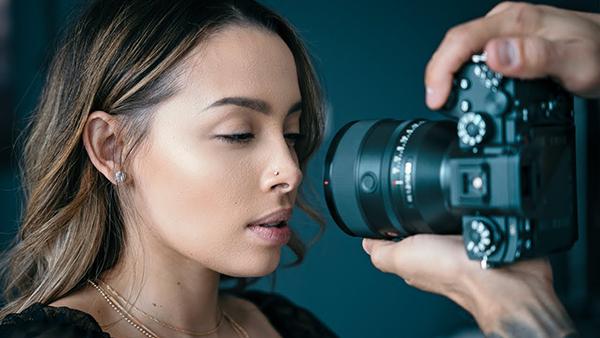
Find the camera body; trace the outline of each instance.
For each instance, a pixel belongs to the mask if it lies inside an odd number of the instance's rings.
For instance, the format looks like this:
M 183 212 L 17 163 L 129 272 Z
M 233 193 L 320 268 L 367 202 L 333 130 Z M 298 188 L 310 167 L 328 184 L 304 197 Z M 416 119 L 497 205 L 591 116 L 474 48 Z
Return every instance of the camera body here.
M 462 234 L 468 257 L 481 261 L 483 267 L 512 263 L 522 258 L 538 256 L 570 248 L 577 238 L 577 225 L 575 167 L 575 141 L 572 96 L 550 80 L 523 80 L 505 77 L 488 69 L 484 56 L 476 55 L 456 73 L 449 100 L 440 112 L 451 119 L 443 121 L 412 120 L 404 121 L 390 119 L 354 121 L 345 125 L 334 137 L 326 157 L 324 186 L 327 205 L 336 223 L 348 234 L 362 237 L 396 239 L 420 233 Z
M 473 56 L 474 61 L 465 65 L 456 75 L 450 97 L 442 112 L 447 116 L 457 120 L 458 151 L 449 158 L 450 177 L 449 182 L 449 208 L 461 214 L 462 231 L 465 247 L 470 258 L 483 260 L 483 264 L 496 264 L 511 263 L 522 257 L 530 257 L 570 248 L 577 238 L 577 222 L 575 168 L 575 140 L 572 97 L 555 83 L 548 80 L 522 80 L 505 77 L 489 69 L 480 56 Z

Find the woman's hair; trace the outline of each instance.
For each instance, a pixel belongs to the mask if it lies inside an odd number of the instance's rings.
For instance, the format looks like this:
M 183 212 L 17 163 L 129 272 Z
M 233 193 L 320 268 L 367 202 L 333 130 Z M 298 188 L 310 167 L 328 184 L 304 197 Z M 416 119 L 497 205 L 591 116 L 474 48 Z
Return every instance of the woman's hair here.
M 83 145 L 82 136 L 88 116 L 92 111 L 103 111 L 120 116 L 122 127 L 117 134 L 126 141 L 122 162 L 126 168 L 127 159 L 145 139 L 155 106 L 178 91 L 178 81 L 184 62 L 191 51 L 213 34 L 230 25 L 256 27 L 279 35 L 294 55 L 302 99 L 300 130 L 306 137 L 295 145 L 301 170 L 306 170 L 308 160 L 320 144 L 323 136 L 324 114 L 322 95 L 316 74 L 306 50 L 293 28 L 278 14 L 252 0 L 98 0 L 93 2 L 67 33 L 50 66 L 45 85 L 25 142 L 22 165 L 24 190 L 26 203 L 17 241 L 5 257 L 4 268 L 5 298 L 6 304 L 0 312 L 0 318 L 11 312 L 18 312 L 36 302 L 50 303 L 83 286 L 87 279 L 94 279 L 117 263 L 122 253 L 125 233 L 123 212 L 126 208 L 123 196 L 92 164 Z M 321 216 L 307 204 L 300 190 L 296 204 L 323 228 L 324 222 Z M 306 247 L 295 234 L 288 244 L 297 257 L 295 264 L 301 261 Z M 241 285 L 249 280 L 240 279 Z

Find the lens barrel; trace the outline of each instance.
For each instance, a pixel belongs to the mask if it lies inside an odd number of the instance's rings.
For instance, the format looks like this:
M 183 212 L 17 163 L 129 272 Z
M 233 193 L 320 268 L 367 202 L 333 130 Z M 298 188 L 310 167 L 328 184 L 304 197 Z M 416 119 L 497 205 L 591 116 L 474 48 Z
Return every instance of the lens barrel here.
M 337 133 L 331 143 L 326 156 L 324 184 L 326 202 L 333 218 L 340 228 L 352 236 L 375 238 L 401 238 L 418 233 L 459 234 L 461 230 L 461 217 L 449 211 L 447 200 L 450 176 L 447 159 L 458 151 L 456 136 L 456 123 L 451 121 L 406 120 L 383 119 L 354 121 L 347 124 Z

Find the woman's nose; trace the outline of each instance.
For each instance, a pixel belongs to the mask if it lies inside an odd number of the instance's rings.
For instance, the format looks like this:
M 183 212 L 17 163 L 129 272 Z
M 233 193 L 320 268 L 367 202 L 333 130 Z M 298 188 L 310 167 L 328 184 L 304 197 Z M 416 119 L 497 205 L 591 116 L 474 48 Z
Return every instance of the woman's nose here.
M 272 156 L 266 167 L 265 171 L 266 178 L 263 183 L 263 189 L 267 192 L 277 189 L 280 193 L 288 193 L 298 188 L 302 180 L 303 176 L 298 164 L 296 155 L 293 148 L 288 146 L 285 152 L 279 151 Z
M 281 169 L 273 169 L 273 175 L 274 177 L 270 183 L 268 189 L 271 190 L 276 189 L 282 193 L 288 193 L 298 188 L 299 185 L 302 179 L 302 173 L 297 166 Z

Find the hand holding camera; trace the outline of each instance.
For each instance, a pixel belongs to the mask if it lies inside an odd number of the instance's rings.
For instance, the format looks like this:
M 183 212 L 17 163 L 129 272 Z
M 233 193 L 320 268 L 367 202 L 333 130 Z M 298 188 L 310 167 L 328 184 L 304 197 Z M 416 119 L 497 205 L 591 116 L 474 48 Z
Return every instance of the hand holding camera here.
M 440 109 L 447 101 L 453 86 L 461 86 L 461 76 L 454 76 L 476 51 L 484 51 L 487 56 L 485 74 L 487 79 L 488 71 L 501 73 L 504 78 L 532 79 L 550 77 L 568 91 L 584 97 L 600 97 L 600 15 L 564 10 L 550 7 L 508 2 L 500 4 L 484 17 L 456 27 L 448 33 L 429 63 L 426 71 L 427 105 L 433 109 Z M 416 234 L 398 242 L 386 240 L 364 239 L 363 246 L 370 255 L 373 263 L 380 270 L 398 275 L 415 287 L 447 296 L 470 312 L 486 335 L 509 337 L 535 336 L 576 337 L 574 325 L 554 292 L 551 267 L 546 259 L 523 260 L 495 269 L 482 270 L 477 262 L 468 259 L 465 250 L 469 245 L 464 236 Z M 430 133 L 427 143 L 435 147 L 449 149 L 448 144 L 455 141 L 458 149 L 466 149 L 490 141 L 489 118 L 480 114 L 481 120 L 474 115 L 464 118 L 462 132 L 451 122 L 439 123 L 436 127 L 439 133 Z M 448 190 L 438 190 L 421 209 L 420 215 L 407 213 L 413 221 L 400 223 L 421 227 L 402 229 L 416 232 L 457 233 L 460 229 L 456 214 L 448 213 L 443 196 L 451 196 Z M 363 215 L 360 208 L 355 208 L 356 219 L 378 219 L 386 214 L 380 208 L 390 208 L 393 202 L 387 197 L 374 203 L 364 199 L 354 202 L 377 207 L 367 215 Z M 382 234 L 383 238 L 408 235 L 388 226 L 389 222 L 357 225 L 365 232 Z M 554 241 L 543 244 L 565 249 L 572 242 L 575 225 L 562 225 L 568 235 L 560 246 Z M 563 128 L 563 141 L 570 139 L 572 124 L 567 113 L 554 127 Z M 355 197 L 375 188 L 376 180 L 368 176 L 358 186 L 363 192 L 351 192 Z M 474 176 L 467 188 L 488 187 L 490 182 Z M 468 92 L 459 92 L 459 97 L 450 98 L 450 103 L 462 110 L 461 95 Z M 439 151 L 437 160 L 424 159 L 438 167 L 442 158 Z M 477 239 L 486 245 L 485 228 Z M 507 135 L 501 124 L 501 132 L 494 128 L 494 135 Z M 430 178 L 448 174 L 430 171 Z M 347 176 L 355 175 L 347 165 Z M 521 178 L 531 177 L 525 169 Z M 418 124 L 427 123 L 433 128 L 432 122 L 414 121 Z M 571 110 L 563 105 L 561 111 L 566 113 Z M 382 160 L 370 157 L 371 164 Z M 449 223 L 439 222 L 443 218 L 454 221 Z M 539 129 L 534 122 L 527 128 Z M 407 200 L 406 192 L 397 195 Z M 410 186 L 412 193 L 417 194 L 414 186 Z M 482 120 L 486 132 L 482 135 Z M 553 162 L 559 166 L 566 161 Z M 459 224 L 465 226 L 464 217 Z M 412 130 L 409 125 L 402 130 Z M 430 153 L 432 148 L 421 151 Z M 480 230 L 477 223 L 473 230 Z M 415 127 L 425 129 L 423 124 Z M 537 103 L 540 109 L 543 100 Z
M 448 31 L 445 37 L 427 65 L 425 77 L 427 92 L 427 105 L 432 109 L 439 109 L 445 103 L 451 88 L 452 79 L 454 74 L 470 56 L 474 51 L 485 51 L 488 57 L 487 63 L 490 68 L 507 76 L 528 79 L 550 77 L 574 94 L 590 98 L 600 97 L 600 15 L 596 13 L 577 12 L 548 6 L 509 2 L 503 2 L 498 5 L 485 16 L 457 26 Z
M 350 235 L 373 238 L 401 238 L 420 233 L 448 234 L 462 232 L 465 248 L 470 259 L 480 260 L 483 267 L 512 263 L 526 257 L 534 257 L 569 248 L 577 238 L 575 167 L 575 139 L 571 96 L 550 80 L 522 80 L 506 77 L 489 69 L 482 55 L 473 55 L 473 61 L 464 65 L 454 78 L 453 89 L 442 113 L 455 121 L 395 120 L 390 119 L 349 122 L 334 137 L 326 158 L 325 179 L 325 193 L 327 204 L 337 224 Z

